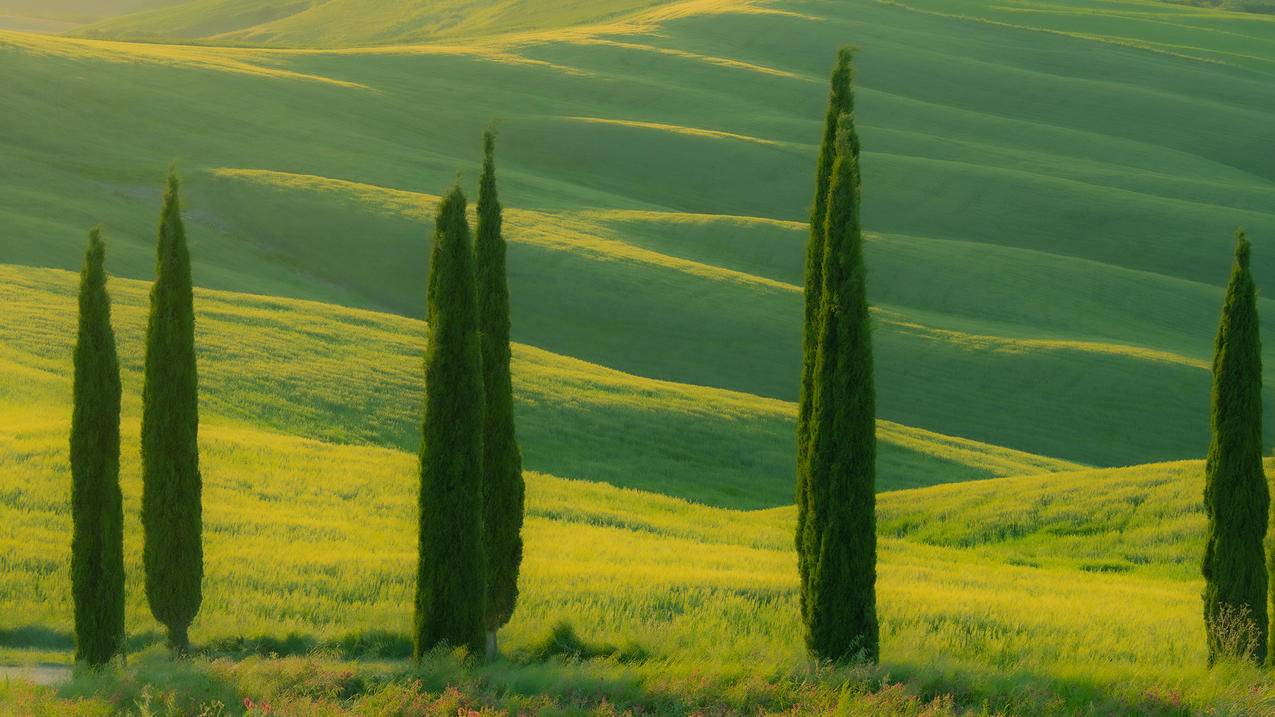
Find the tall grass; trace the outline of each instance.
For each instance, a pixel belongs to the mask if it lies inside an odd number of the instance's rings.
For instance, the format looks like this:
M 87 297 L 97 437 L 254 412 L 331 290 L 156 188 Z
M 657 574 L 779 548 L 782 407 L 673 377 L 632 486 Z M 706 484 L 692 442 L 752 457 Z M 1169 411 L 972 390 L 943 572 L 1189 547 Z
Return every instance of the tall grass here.
M 744 512 L 698 506 L 662 496 L 533 474 L 528 479 L 527 554 L 518 610 L 502 641 L 511 655 L 614 655 L 573 667 L 527 667 L 540 677 L 467 667 L 448 668 L 442 687 L 476 680 L 489 692 L 505 680 L 541 695 L 541 681 L 601 681 L 600 693 L 640 702 L 652 695 L 781 709 L 805 699 L 828 701 L 833 678 L 810 676 L 800 644 L 790 509 Z M 1095 703 L 1111 715 L 1126 707 L 1176 700 L 1186 710 L 1262 703 L 1275 699 L 1270 680 L 1242 671 L 1207 672 L 1196 578 L 1151 564 L 1115 572 L 1091 571 L 1083 556 L 1109 548 L 1128 514 L 1092 518 L 1093 531 L 1073 542 L 1035 543 L 1037 567 L 1027 563 L 1012 540 L 923 541 L 919 535 L 882 536 L 880 590 L 884 661 L 876 679 L 900 680 L 921 702 L 949 693 L 957 706 L 989 705 L 1019 713 L 1025 700 L 1061 714 Z M 211 657 L 329 652 L 329 660 L 402 658 L 406 653 L 414 546 L 413 455 L 391 449 L 335 445 L 214 422 L 204 432 L 207 573 L 204 605 L 191 636 Z M 36 628 L 61 636 L 70 630 L 67 482 L 61 421 L 30 429 L 8 416 L 0 479 L 0 603 L 6 628 Z M 956 536 L 964 529 L 952 515 L 1014 511 L 1016 479 L 884 495 L 883 526 L 923 511 L 929 525 L 949 525 Z M 1180 482 L 1185 496 L 1199 479 L 1199 463 L 1036 479 L 1037 495 L 1065 501 L 1072 486 L 1085 481 L 1100 503 L 1128 491 Z M 124 465 L 130 587 L 128 625 L 134 650 L 160 641 L 141 594 L 135 425 L 126 424 Z M 1148 518 L 1141 538 L 1158 545 L 1170 562 L 1195 562 L 1201 528 L 1197 514 L 1182 527 Z M 27 649 L 21 631 L 12 631 L 3 652 L 6 659 L 49 659 L 48 647 Z M 544 646 L 553 626 L 569 622 L 576 635 L 560 649 Z M 1134 510 L 1175 511 L 1174 499 L 1156 498 Z M 815 679 L 817 699 L 794 686 Z M 222 666 L 242 680 L 257 669 Z M 1037 531 L 1063 525 L 1044 518 Z

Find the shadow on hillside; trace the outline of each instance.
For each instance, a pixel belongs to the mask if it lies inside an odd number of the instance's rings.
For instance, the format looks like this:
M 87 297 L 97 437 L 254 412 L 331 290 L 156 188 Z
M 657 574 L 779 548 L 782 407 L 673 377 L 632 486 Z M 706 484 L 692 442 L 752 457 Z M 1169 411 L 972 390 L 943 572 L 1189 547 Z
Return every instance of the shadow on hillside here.
M 350 633 L 333 640 L 321 640 L 310 634 L 291 633 L 283 637 L 270 635 L 225 637 L 212 640 L 199 646 L 198 651 L 201 655 L 212 657 L 226 657 L 240 659 L 251 656 L 264 657 L 302 656 L 323 653 L 346 660 L 371 660 L 406 659 L 412 656 L 413 645 L 410 637 L 405 633 L 383 630 L 367 630 Z
M 66 651 L 73 650 L 75 646 L 74 636 L 71 632 L 58 630 L 38 625 L 28 625 L 10 628 L 0 629 L 0 647 L 23 649 L 37 649 L 55 651 Z
M 21 650 L 40 650 L 54 652 L 74 652 L 76 646 L 74 632 L 67 630 L 60 630 L 41 625 L 27 625 L 0 629 L 0 647 Z M 127 635 L 125 639 L 125 653 L 131 655 L 165 643 L 164 635 L 156 631 L 151 630 Z
M 248 657 L 297 657 L 317 654 L 345 660 L 393 660 L 410 658 L 413 653 L 412 637 L 404 633 L 385 630 L 366 630 L 349 633 L 336 639 L 321 640 L 309 634 L 291 633 L 283 637 L 269 635 L 224 637 L 215 639 L 198 646 L 197 652 L 205 657 L 241 659 Z M 557 658 L 572 660 L 611 659 L 621 663 L 634 663 L 648 659 L 649 653 L 641 646 L 632 642 L 619 645 L 583 639 L 568 622 L 560 622 L 542 639 L 507 656 L 511 661 L 524 664 L 548 661 Z

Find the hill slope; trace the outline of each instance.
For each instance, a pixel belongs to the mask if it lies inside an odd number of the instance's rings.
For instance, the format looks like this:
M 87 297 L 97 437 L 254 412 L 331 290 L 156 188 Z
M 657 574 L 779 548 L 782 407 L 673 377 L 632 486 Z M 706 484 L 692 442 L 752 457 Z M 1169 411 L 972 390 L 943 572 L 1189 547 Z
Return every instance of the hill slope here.
M 468 3 L 196 1 L 95 26 L 92 33 L 151 40 L 143 43 L 0 32 L 0 306 L 0 641 L 4 660 L 69 659 L 66 442 L 74 281 L 87 226 L 106 223 L 125 384 L 124 459 L 130 632 L 136 646 L 158 640 L 139 586 L 137 415 L 143 311 L 163 169 L 179 158 L 195 259 L 206 489 L 207 595 L 193 638 L 216 649 L 303 652 L 322 645 L 348 656 L 402 655 L 410 614 L 422 296 L 432 202 L 462 168 L 473 171 L 479 129 L 499 119 L 502 195 L 508 211 L 518 421 L 530 476 L 522 605 L 503 638 L 508 649 L 533 648 L 553 621 L 569 618 L 589 639 L 636 644 L 641 660 L 535 665 L 535 680 L 585 679 L 592 693 L 644 695 L 685 712 L 705 709 L 704 693 L 771 711 L 800 711 L 804 703 L 769 699 L 778 683 L 799 694 L 847 673 L 781 667 L 803 663 L 791 542 L 792 401 L 796 392 L 803 226 L 828 64 L 837 45 L 858 44 L 868 250 L 880 389 L 881 487 L 989 480 L 883 493 L 880 502 L 883 673 L 912 681 L 925 696 L 955 693 L 963 705 L 1026 713 L 1268 714 L 1275 704 L 1268 677 L 1205 669 L 1199 611 L 1200 463 L 1082 470 L 1078 463 L 1114 465 L 1197 456 L 1204 451 L 1210 350 L 1234 224 L 1249 226 L 1259 284 L 1275 289 L 1275 125 L 1275 25 L 1262 18 L 1129 0 L 1001 3 L 980 0 L 538 3 L 524 19 L 496 1 L 457 24 L 445 16 Z M 481 676 L 496 692 L 529 690 L 514 672 Z M 702 697 L 676 701 L 685 684 Z M 1262 300 L 1269 335 L 1275 309 Z
M 747 2 L 686 3 L 667 0 L 482 0 L 412 0 L 392 2 L 368 0 L 194 0 L 159 9 L 109 19 L 78 31 L 82 36 L 118 39 L 168 39 L 215 44 L 318 47 L 380 45 L 478 37 L 500 33 L 557 31 L 579 25 L 612 22 L 634 17 L 640 22 L 646 11 L 670 5 L 719 5 L 748 6 Z
M 520 344 L 514 353 L 516 407 L 525 463 L 530 469 L 656 491 L 723 506 L 752 508 L 785 505 L 792 501 L 794 406 L 786 402 L 728 391 L 643 379 Z M 413 452 L 419 443 L 419 409 L 423 388 L 424 326 L 417 320 L 292 300 L 201 290 L 196 303 L 203 419 L 209 421 L 340 443 L 384 446 Z M 69 417 L 70 357 L 74 333 L 76 276 L 67 272 L 0 266 L 0 300 L 8 309 L 0 320 L 0 414 L 55 422 Z M 1075 468 L 1071 464 L 882 422 L 881 489 Z M 124 375 L 126 416 L 135 423 L 139 410 L 146 284 L 116 279 L 110 283 Z M 54 436 L 51 451 L 59 455 L 62 442 Z
M 0 0 L 0 16 L 4 16 L 60 20 L 77 25 L 97 21 L 110 17 L 130 14 L 169 5 L 175 5 L 186 0 Z
M 802 228 L 830 56 L 845 41 L 859 45 L 860 102 L 872 295 L 877 306 L 881 417 L 901 424 L 1086 464 L 1114 465 L 1197 456 L 1206 448 L 1207 365 L 1234 226 L 1243 222 L 1255 240 L 1257 281 L 1275 288 L 1275 253 L 1262 249 L 1275 230 L 1275 130 L 1267 120 L 1275 110 L 1275 26 L 1257 17 L 1141 3 L 1004 8 L 973 0 L 942 4 L 786 1 L 756 5 L 768 15 L 714 2 L 684 4 L 647 25 L 627 23 L 353 50 L 266 50 L 100 42 L 9 33 L 0 35 L 1 102 L 13 110 L 0 117 L 0 261 L 74 269 L 86 226 L 104 221 L 113 240 L 113 267 L 124 276 L 146 278 L 162 170 L 177 156 L 186 173 L 197 282 L 210 288 L 290 296 L 419 317 L 428 199 L 475 161 L 478 131 L 500 118 L 503 197 L 520 213 L 510 253 L 517 341 L 643 377 L 714 387 L 788 401 L 795 400 Z
M 1167 693 L 1190 705 L 1265 704 L 1275 697 L 1259 683 L 1240 688 L 1206 675 L 1199 631 L 1197 566 L 1203 527 L 1199 462 L 1071 472 L 1066 464 L 883 423 L 882 479 L 962 480 L 1030 471 L 1035 474 L 881 494 L 881 602 L 885 668 L 896 679 L 942 680 L 966 699 L 1006 705 L 1007 684 L 1028 685 L 1039 709 L 1101 705 L 1115 713 Z M 556 477 L 545 469 L 732 506 L 787 503 L 792 404 L 730 392 L 642 379 L 521 345 L 514 348 L 517 412 L 529 473 L 527 547 L 521 606 L 504 639 L 508 650 L 533 649 L 549 624 L 566 618 L 592 640 L 633 645 L 647 656 L 637 663 L 589 665 L 658 694 L 672 673 L 721 698 L 758 679 L 757 664 L 799 664 L 801 653 L 791 541 L 793 507 L 746 512 L 689 503 L 667 495 Z M 288 299 L 199 290 L 197 300 L 202 396 L 201 454 L 205 486 L 206 591 L 193 638 L 215 650 L 307 651 L 322 645 L 348 656 L 402 654 L 410 612 L 416 479 L 413 440 L 423 326 L 415 320 Z M 65 660 L 69 654 L 67 396 L 75 275 L 62 271 L 0 265 L 0 422 L 0 653 L 5 661 Z M 125 389 L 122 479 L 128 523 L 129 632 L 136 647 L 158 641 L 139 582 L 137 413 L 145 283 L 112 279 Z
M 1228 672 L 1206 670 L 1196 568 L 1202 537 L 1200 462 L 935 487 L 882 495 L 880 598 L 884 671 L 895 679 L 920 680 L 922 692 L 954 690 L 963 703 L 987 703 L 1012 713 L 1177 714 L 1171 710 L 1216 708 L 1230 714 L 1261 714 L 1275 698 L 1260 676 L 1235 688 Z M 500 690 L 522 693 L 570 676 L 594 680 L 600 693 L 648 691 L 651 699 L 696 685 L 717 700 L 754 700 L 788 679 L 787 665 L 802 665 L 790 507 L 753 513 L 709 508 L 658 495 L 530 474 L 521 604 L 502 640 L 510 652 L 533 647 L 555 621 L 567 619 L 590 640 L 636 646 L 640 661 L 545 665 L 536 680 L 520 683 L 517 669 L 503 668 L 486 677 Z M 412 453 L 392 449 L 336 445 L 213 421 L 203 429 L 206 538 L 206 598 L 191 638 L 216 650 L 307 651 L 320 644 L 348 655 L 402 656 L 410 620 L 415 506 Z M 47 547 L 65 544 L 68 527 L 63 417 L 40 421 L 6 414 L 0 417 L 0 607 L 0 647 L 7 660 L 68 659 L 68 552 Z M 129 633 L 139 647 L 159 639 L 140 590 L 136 426 L 126 421 L 124 477 L 129 569 Z M 792 681 L 844 680 L 845 676 L 795 674 Z

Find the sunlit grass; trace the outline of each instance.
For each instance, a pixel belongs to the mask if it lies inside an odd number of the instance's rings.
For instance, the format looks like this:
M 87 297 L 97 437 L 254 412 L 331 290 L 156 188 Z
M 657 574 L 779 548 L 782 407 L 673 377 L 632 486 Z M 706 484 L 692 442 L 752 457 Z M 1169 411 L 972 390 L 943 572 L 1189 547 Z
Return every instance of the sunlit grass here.
M 399 655 L 409 626 L 415 544 L 416 459 L 412 447 L 420 325 L 411 320 L 284 299 L 198 291 L 204 417 L 201 434 L 206 553 L 205 602 L 191 636 L 214 649 L 297 652 L 319 647 L 354 657 L 364 644 Z M 1140 704 L 1162 694 L 1195 706 L 1272 699 L 1270 685 L 1239 677 L 1245 689 L 1205 673 L 1196 564 L 1202 538 L 1199 462 L 1043 475 L 882 494 L 880 601 L 885 646 L 881 671 L 864 685 L 888 675 L 906 682 L 908 694 L 1013 707 L 1017 686 L 1027 685 L 1038 705 Z M 567 620 L 588 640 L 643 655 L 638 661 L 587 667 L 572 680 L 611 675 L 638 690 L 747 704 L 831 704 L 847 675 L 815 676 L 816 692 L 786 691 L 807 670 L 798 623 L 791 506 L 750 512 L 689 503 L 674 497 L 533 472 L 528 473 L 527 548 L 519 612 L 501 638 L 510 654 L 535 649 L 551 626 Z M 0 633 L 7 661 L 69 660 L 67 389 L 73 274 L 11 267 L 0 269 L 7 316 L 0 324 L 0 387 Z M 712 472 L 714 452 L 790 439 L 790 403 L 638 378 L 520 346 L 515 355 L 520 421 L 529 466 L 576 463 L 584 477 L 610 462 L 620 485 L 688 491 L 725 503 L 757 504 L 764 484 L 725 480 L 741 467 Z M 159 639 L 140 584 L 137 352 L 146 285 L 117 279 L 111 281 L 125 375 L 123 483 L 127 518 L 128 629 L 138 647 Z M 1076 466 L 885 423 L 881 440 L 919 458 L 989 475 L 1068 470 Z M 672 469 L 693 454 L 670 448 L 676 433 L 705 430 L 706 452 Z M 596 431 L 624 438 L 590 464 Z M 645 448 L 636 438 L 662 425 L 670 429 Z M 461 681 L 470 669 L 456 666 L 445 673 Z
M 700 128 L 645 121 L 595 117 L 572 116 L 564 118 L 574 122 L 582 122 L 638 128 L 672 133 L 695 137 L 741 141 L 771 146 L 779 146 L 781 143 L 774 140 L 718 130 Z
M 792 500 L 793 404 L 775 399 L 635 376 L 520 344 L 514 354 L 515 396 L 525 463 L 530 468 L 568 477 L 587 477 L 733 507 L 784 505 Z M 197 304 L 202 406 L 205 416 L 330 441 L 413 449 L 417 445 L 425 327 L 413 319 L 294 300 L 199 290 Z M 75 275 L 65 272 L 0 266 L 0 296 L 9 311 L 0 321 L 0 396 L 8 406 L 31 404 L 62 411 L 69 402 L 69 359 L 73 335 Z M 943 481 L 1069 469 L 1076 465 L 882 421 L 882 488 L 903 487 Z M 114 278 L 111 283 L 124 372 L 126 414 L 137 414 L 147 287 L 143 283 Z
M 629 262 L 681 272 L 696 278 L 744 284 L 752 288 L 796 293 L 801 290 L 798 286 L 648 250 L 627 242 L 587 218 L 587 214 L 579 216 L 509 208 L 504 214 L 511 242 L 557 251 L 577 253 L 601 261 Z M 370 185 L 344 180 L 255 169 L 222 168 L 213 171 L 214 176 L 231 178 L 279 188 L 337 195 L 385 212 L 419 220 L 430 218 L 439 196 Z
M 363 85 L 312 74 L 293 71 L 277 67 L 268 52 L 234 48 L 208 48 L 184 45 L 136 43 L 70 38 L 59 36 L 10 32 L 0 29 L 0 46 L 27 52 L 57 56 L 78 60 L 95 60 L 119 63 L 145 62 L 173 66 L 215 70 L 278 79 L 314 81 L 348 89 L 370 89 Z
M 1207 674 L 1199 609 L 1200 582 L 1191 570 L 1201 546 L 1202 516 L 1198 510 L 1199 463 L 923 489 L 881 496 L 882 534 L 879 597 L 883 632 L 883 672 L 922 690 L 954 693 L 961 700 L 1005 705 L 1017 683 L 1074 708 L 1093 701 L 1136 704 L 1164 694 L 1196 707 L 1275 699 L 1273 687 L 1245 676 L 1246 693 Z M 805 668 L 797 613 L 791 508 L 749 513 L 698 506 L 667 497 L 533 474 L 528 476 L 527 545 L 519 611 L 501 639 L 511 655 L 532 647 L 552 625 L 569 620 L 587 639 L 640 648 L 644 661 L 614 669 L 651 689 L 692 668 L 706 681 L 699 687 L 729 702 L 729 684 Z M 341 644 L 409 630 L 415 538 L 415 456 L 392 449 L 334 445 L 209 421 L 202 430 L 206 556 L 205 601 L 191 637 L 212 646 L 242 637 L 275 650 Z M 69 631 L 68 490 L 63 415 L 35 423 L 8 415 L 0 449 L 0 598 L 10 627 L 39 626 L 64 636 Z M 127 421 L 124 466 L 130 635 L 157 635 L 140 586 L 136 421 Z M 1094 568 L 1089 561 L 1154 546 L 1143 563 Z M 23 659 L 22 645 L 9 645 L 8 659 Z M 991 516 L 1018 529 L 999 533 Z M 1061 515 L 1019 507 L 1045 504 Z M 1025 525 L 1024 510 L 1038 522 Z
M 245 696 L 291 699 L 315 713 L 334 690 L 347 713 L 420 698 L 450 716 L 467 707 L 607 714 L 600 702 L 657 713 L 772 712 L 871 714 L 1272 714 L 1271 678 L 1243 668 L 1203 669 L 1198 568 L 1202 530 L 1198 461 L 1097 472 L 1077 463 L 1113 465 L 1199 456 L 1206 446 L 1207 364 L 1233 227 L 1244 222 L 1259 241 L 1274 228 L 1270 122 L 1275 51 L 1270 19 L 1135 0 L 833 2 L 716 0 L 495 3 L 457 24 L 430 23 L 460 1 L 379 4 L 385 12 L 357 14 L 355 0 L 339 0 L 318 13 L 196 33 L 190 6 L 136 31 L 277 46 L 271 49 L 121 43 L 0 33 L 1 261 L 73 269 L 88 225 L 106 223 L 112 271 L 141 279 L 153 270 L 153 223 L 164 168 L 181 157 L 196 268 L 197 293 L 207 489 L 208 599 L 194 635 L 210 652 L 185 666 L 160 658 L 138 579 L 136 430 L 145 284 L 112 280 L 125 374 L 125 487 L 129 513 L 130 617 L 135 674 L 75 681 L 60 697 L 94 696 L 74 707 L 51 691 L 0 685 L 0 711 L 101 714 L 132 703 L 147 682 L 235 702 Z M 349 658 L 402 656 L 409 619 L 422 324 L 418 323 L 432 196 L 476 160 L 478 130 L 500 119 L 502 196 L 508 207 L 518 421 L 531 486 L 523 606 L 502 638 L 508 654 L 541 653 L 554 624 L 569 619 L 580 641 L 644 658 L 471 666 L 441 655 L 421 668 Z M 1034 475 L 881 496 L 881 604 L 886 649 L 880 670 L 814 670 L 801 651 L 791 553 L 792 433 L 806 208 L 829 57 L 844 42 L 860 46 L 858 118 L 864 140 L 865 208 L 878 355 L 882 488 L 1030 473 Z M 0 266 L 0 661 L 68 661 L 66 431 L 75 276 L 64 272 Z M 1275 280 L 1275 254 L 1257 252 L 1258 283 Z M 276 651 L 284 660 L 214 660 Z M 246 296 L 240 290 L 326 302 Z
M 370 4 L 363 0 L 330 0 L 316 7 L 276 9 L 262 0 L 232 3 L 206 1 L 109 19 L 79 30 L 87 36 L 132 39 L 194 40 L 212 44 L 265 45 L 283 47 L 329 47 L 472 43 L 503 47 L 613 35 L 645 34 L 655 31 L 661 23 L 685 18 L 731 14 L 785 14 L 761 0 L 599 0 L 559 2 L 497 0 L 480 5 L 467 0 L 415 0 L 390 4 Z

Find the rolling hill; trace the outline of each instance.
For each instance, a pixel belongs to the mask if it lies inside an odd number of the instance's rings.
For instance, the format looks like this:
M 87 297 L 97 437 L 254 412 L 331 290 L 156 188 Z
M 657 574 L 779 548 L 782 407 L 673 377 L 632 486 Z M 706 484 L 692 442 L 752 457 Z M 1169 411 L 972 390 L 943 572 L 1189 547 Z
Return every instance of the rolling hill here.
M 834 711 L 871 714 L 1269 714 L 1275 703 L 1269 679 L 1245 670 L 1205 670 L 1199 613 L 1200 456 L 1206 448 L 1211 344 L 1236 225 L 1249 229 L 1259 287 L 1275 290 L 1275 26 L 1269 17 L 1140 0 L 716 0 L 490 1 L 204 0 L 38 3 L 0 0 L 0 14 L 63 35 L 0 31 L 0 661 L 68 660 L 67 434 L 75 282 L 87 227 L 104 224 L 124 377 L 124 459 L 130 636 L 139 650 L 158 641 L 139 583 L 137 428 L 141 335 L 163 174 L 177 161 L 195 265 L 207 543 L 206 601 L 192 637 L 211 652 L 178 677 L 214 676 L 211 694 L 237 699 L 266 680 L 215 661 L 217 655 L 327 652 L 278 669 L 351 671 L 347 658 L 401 658 L 410 602 L 424 286 L 433 202 L 454 181 L 472 187 L 480 130 L 495 121 L 513 303 L 515 402 L 530 491 L 522 604 L 503 638 L 513 652 L 541 650 L 548 627 L 567 619 L 589 640 L 620 645 L 600 660 L 533 662 L 504 672 L 443 661 L 399 677 L 372 661 L 341 685 L 464 684 L 500 699 L 594 699 L 657 713 Z M 877 672 L 807 666 L 802 661 L 791 537 L 793 446 L 806 211 L 831 54 L 845 42 L 859 47 L 857 80 L 879 395 L 882 666 Z M 53 699 L 47 711 L 132 709 L 148 666 L 133 684 L 77 682 L 60 692 L 26 693 L 0 682 L 0 705 Z M 295 696 L 318 699 L 320 688 L 296 677 Z M 1275 304 L 1260 300 L 1266 333 L 1275 332 Z M 891 679 L 907 682 L 901 706 L 891 704 Z
M 389 3 L 376 0 L 194 0 L 144 12 L 124 14 L 81 29 L 79 35 L 120 39 L 163 39 L 227 45 L 263 45 L 291 47 L 335 47 L 415 43 L 498 34 L 551 32 L 586 24 L 593 25 L 615 21 L 645 23 L 667 16 L 668 0 L 572 0 L 553 2 L 542 0 L 416 0 Z M 688 4 L 691 12 L 701 12 L 712 7 L 745 7 L 751 3 L 736 0 L 707 2 L 700 1 Z
M 546 628 L 566 620 L 593 645 L 619 645 L 631 658 L 563 667 L 487 671 L 474 689 L 538 699 L 584 679 L 607 700 L 679 715 L 699 704 L 815 709 L 850 678 L 840 672 L 757 679 L 757 664 L 801 664 L 790 498 L 792 404 L 745 394 L 645 379 L 518 344 L 514 353 L 515 395 L 528 478 L 527 555 L 517 616 L 502 638 L 512 654 L 540 650 Z M 884 675 L 959 693 L 962 703 L 986 703 L 1011 714 L 1096 707 L 1101 714 L 1154 707 L 1162 693 L 1187 706 L 1214 705 L 1236 714 L 1258 714 L 1275 696 L 1257 675 L 1205 673 L 1197 614 L 1202 527 L 1200 462 L 1096 470 L 882 422 L 881 480 L 879 512 Z M 358 669 L 383 670 L 377 661 L 402 656 L 410 617 L 417 463 L 413 452 L 424 326 L 415 319 L 300 300 L 200 289 L 196 297 L 201 393 L 206 556 L 205 599 L 193 638 L 213 654 L 325 654 L 373 661 Z M 68 492 L 69 358 L 73 333 L 76 275 L 59 270 L 0 265 L 0 505 L 0 662 L 62 662 L 69 656 Z M 111 282 L 125 388 L 123 458 L 129 597 L 128 631 L 135 651 L 159 640 L 140 585 L 138 413 L 146 283 L 115 278 Z M 74 687 L 117 706 L 138 698 L 135 683 L 114 690 Z M 185 693 L 190 702 L 261 689 L 259 675 L 241 686 Z M 898 491 L 917 476 L 962 483 Z M 31 704 L 34 696 L 0 690 L 0 704 Z M 151 676 L 143 654 L 139 679 L 166 682 L 166 672 Z M 471 680 L 459 665 L 434 680 Z M 789 694 L 787 680 L 816 686 Z M 54 701 L 52 713 L 78 704 Z M 348 673 L 347 662 L 323 668 Z
M 1208 708 L 1223 714 L 1258 715 L 1275 703 L 1275 694 L 1260 673 L 1206 671 L 1199 608 L 1198 556 L 1202 548 L 1201 463 L 1193 462 L 1000 479 L 887 493 L 881 497 L 880 599 L 884 650 L 881 674 L 918 686 L 922 696 L 954 690 L 960 703 L 1018 714 L 1181 714 Z M 781 711 L 795 705 L 812 711 L 857 673 L 803 671 L 802 665 L 790 507 L 748 512 L 708 507 L 661 495 L 533 473 L 528 476 L 527 553 L 518 612 L 502 638 L 511 654 L 537 649 L 548 627 L 566 619 L 593 644 L 621 645 L 636 658 L 481 670 L 477 678 L 435 664 L 423 679 L 438 686 L 476 678 L 474 688 L 505 696 L 565 693 L 582 683 L 606 700 L 663 714 L 684 714 L 706 704 Z M 322 654 L 368 659 L 363 685 L 384 683 L 377 660 L 405 655 L 414 562 L 415 457 L 398 449 L 343 445 L 271 432 L 214 417 L 203 427 L 206 539 L 205 602 L 192 637 L 216 654 Z M 25 415 L 4 414 L 0 482 L 0 604 L 22 619 L 0 630 L 0 654 L 7 660 L 66 660 L 69 640 L 67 551 L 47 549 L 65 542 L 68 529 L 64 416 L 37 423 Z M 128 628 L 135 651 L 160 640 L 140 589 L 136 421 L 126 420 L 124 474 L 130 590 Z M 186 695 L 186 700 L 262 693 L 260 676 Z M 323 698 L 324 685 L 276 675 L 290 699 Z M 94 698 L 127 700 L 139 687 L 134 682 Z M 173 679 L 148 675 L 145 655 L 140 664 L 142 681 Z M 315 673 L 311 662 L 286 669 Z M 348 662 L 325 668 L 349 674 Z M 881 705 L 863 713 L 896 714 Z
M 519 344 L 514 357 L 517 411 L 525 464 L 533 470 L 659 492 L 726 507 L 753 508 L 787 505 L 792 499 L 794 404 L 740 393 L 641 378 Z M 419 442 L 425 326 L 417 320 L 303 301 L 201 290 L 197 318 L 203 420 L 314 440 L 415 451 Z M 8 309 L 0 327 L 0 413 L 64 429 L 69 418 L 70 374 L 68 362 L 74 338 L 76 275 L 62 271 L 0 266 L 0 299 Z M 888 489 L 944 482 L 1075 469 L 1076 465 L 882 421 L 881 484 Z M 111 285 L 126 395 L 124 414 L 135 422 L 139 414 L 147 284 L 116 279 Z
M 54 33 L 70 31 L 115 16 L 126 15 L 167 5 L 172 5 L 184 0 L 0 0 L 0 28 Z
M 843 41 L 858 44 L 872 297 L 877 307 L 881 418 L 916 428 L 1084 464 L 1116 465 L 1199 456 L 1206 443 L 1207 364 L 1233 228 L 1244 223 L 1255 240 L 1257 281 L 1270 288 L 1275 262 L 1261 247 L 1275 228 L 1275 160 L 1271 156 L 1275 33 L 1263 17 L 1140 2 L 1000 7 L 971 1 L 933 5 L 853 2 L 615 4 L 592 6 L 598 15 L 548 14 L 541 29 L 526 29 L 499 12 L 456 37 L 367 47 L 320 39 L 328 29 L 356 24 L 314 16 L 312 48 L 216 47 L 0 34 L 0 64 L 7 73 L 0 129 L 8 168 L 0 178 L 0 262 L 74 269 L 85 226 L 103 221 L 114 239 L 114 270 L 142 279 L 149 273 L 151 226 L 164 168 L 177 157 L 186 176 L 198 282 L 210 288 L 278 295 L 419 317 L 428 203 L 464 168 L 473 171 L 478 130 L 498 119 L 506 204 L 520 211 L 511 262 L 517 341 L 641 377 L 719 388 L 788 401 L 795 399 L 802 228 L 828 57 Z M 413 34 L 438 25 L 418 17 L 395 26 Z

